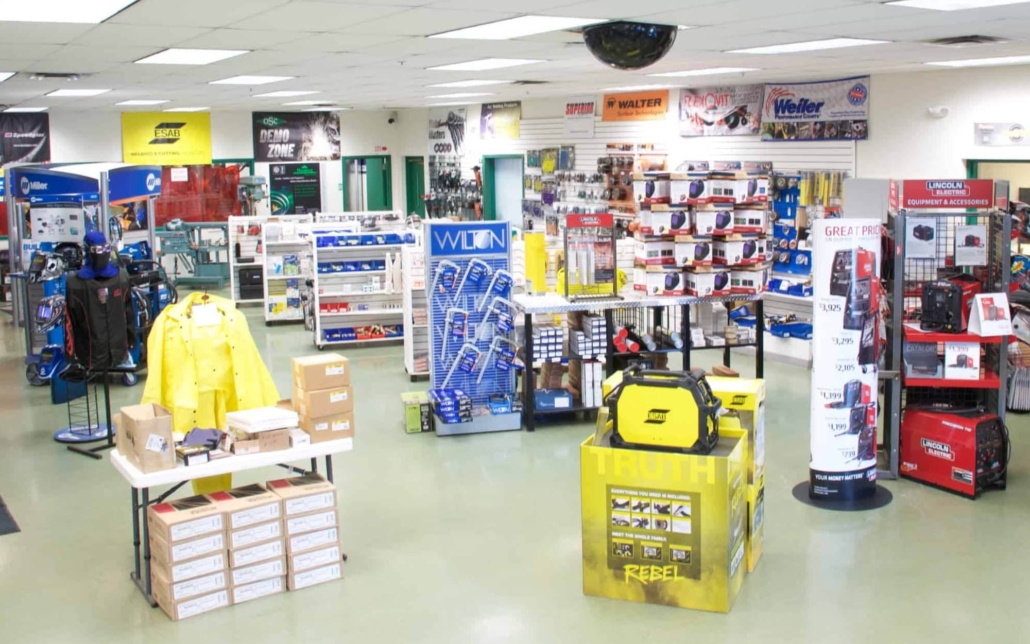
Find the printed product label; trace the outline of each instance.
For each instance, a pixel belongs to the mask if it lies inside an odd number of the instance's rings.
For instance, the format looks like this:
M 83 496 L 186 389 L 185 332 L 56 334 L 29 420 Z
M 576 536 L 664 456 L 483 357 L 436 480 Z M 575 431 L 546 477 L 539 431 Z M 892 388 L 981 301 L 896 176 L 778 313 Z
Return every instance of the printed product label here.
M 238 568 L 232 571 L 232 575 L 233 585 L 236 586 L 255 582 L 273 577 L 281 577 L 285 572 L 282 559 L 272 561 L 245 568 Z
M 333 563 L 339 561 L 341 557 L 340 548 L 337 546 L 304 554 L 293 556 L 291 570 L 295 572 L 302 571 Z
M 165 440 L 162 436 L 151 434 L 146 443 L 145 449 L 152 452 L 161 453 L 167 450 L 167 444 Z
M 234 564 L 237 567 L 250 565 L 250 564 L 281 556 L 283 553 L 283 544 L 281 540 L 238 551 L 233 552 Z
M 338 541 L 338 532 L 336 528 L 329 529 L 299 536 L 290 539 L 290 548 L 291 552 L 297 552 L 307 550 L 332 543 Z
M 345 371 L 344 364 L 340 363 L 336 363 L 338 364 L 327 365 L 325 371 L 325 376 L 333 376 L 344 375 Z
M 171 556 L 172 562 L 179 562 L 220 550 L 225 548 L 223 534 L 219 534 L 209 537 L 171 547 Z
M 350 423 L 349 419 L 344 421 L 334 421 L 332 424 L 332 431 L 346 431 L 350 429 Z
M 307 532 L 333 526 L 336 522 L 336 516 L 334 511 L 327 512 L 291 519 L 287 521 L 287 534 L 294 534 L 302 532 Z
M 269 504 L 234 513 L 231 517 L 231 524 L 234 529 L 274 520 L 280 517 L 280 505 L 277 501 Z
M 294 589 L 300 589 L 320 583 L 341 578 L 341 567 L 338 563 L 327 567 L 317 569 L 307 572 L 299 573 L 294 576 Z
M 236 587 L 233 592 L 235 605 L 241 603 L 251 600 L 281 592 L 283 589 L 282 577 L 278 577 L 251 584 Z
M 332 507 L 335 501 L 335 494 L 331 492 L 287 500 L 285 503 L 285 512 L 287 516 L 306 513 Z
M 209 574 L 221 570 L 225 568 L 224 555 L 217 554 L 212 556 L 187 563 L 173 566 L 171 570 L 172 582 L 178 582 Z
M 316 423 L 315 428 L 316 431 L 324 431 L 329 429 L 329 423 L 327 422 L 323 422 L 319 423 Z
M 216 593 L 178 604 L 177 611 L 179 619 L 183 619 L 229 605 L 228 591 L 221 591 Z
M 220 572 L 215 574 L 184 582 L 173 585 L 172 592 L 173 600 L 178 601 L 224 588 L 226 579 L 224 573 Z
M 223 530 L 223 523 L 222 514 L 211 516 L 185 522 L 171 527 L 170 532 L 171 541 L 178 541 L 206 534 L 212 532 Z
M 277 522 L 257 526 L 244 530 L 237 531 L 232 533 L 232 545 L 233 549 L 277 538 L 281 536 L 281 522 Z
M 348 392 L 344 391 L 334 392 L 330 394 L 330 403 L 334 403 L 343 402 L 349 399 Z

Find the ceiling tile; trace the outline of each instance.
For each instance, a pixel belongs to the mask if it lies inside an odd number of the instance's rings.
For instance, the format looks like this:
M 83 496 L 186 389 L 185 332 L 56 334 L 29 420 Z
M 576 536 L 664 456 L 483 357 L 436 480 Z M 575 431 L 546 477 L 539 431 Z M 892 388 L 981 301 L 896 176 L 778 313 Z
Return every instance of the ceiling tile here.
M 99 24 L 89 31 L 73 40 L 71 44 L 87 46 L 106 46 L 117 45 L 150 47 L 155 49 L 170 47 L 184 40 L 195 38 L 210 31 L 210 29 L 202 27 L 149 26 L 137 25 L 109 24 Z
M 346 30 L 358 33 L 370 33 L 393 34 L 411 36 L 425 36 L 461 28 L 483 24 L 513 17 L 518 14 L 507 12 L 462 11 L 452 10 L 440 10 L 433 8 L 416 8 L 385 18 L 364 23 L 355 28 Z
M 287 30 L 325 32 L 337 30 L 405 11 L 405 7 L 371 4 L 348 4 L 297 0 L 233 24 L 235 28 L 248 29 Z
M 222 27 L 281 5 L 286 5 L 288 0 L 141 0 L 108 20 L 107 23 L 150 26 L 162 26 L 166 25 L 210 27 Z
M 223 28 L 208 31 L 202 35 L 178 42 L 176 46 L 185 48 L 242 49 L 249 50 L 268 49 L 273 46 L 297 41 L 317 35 L 304 32 L 281 30 L 248 30 Z
M 9 44 L 17 43 L 66 44 L 91 30 L 96 25 L 82 24 L 44 23 L 0 22 L 0 41 Z

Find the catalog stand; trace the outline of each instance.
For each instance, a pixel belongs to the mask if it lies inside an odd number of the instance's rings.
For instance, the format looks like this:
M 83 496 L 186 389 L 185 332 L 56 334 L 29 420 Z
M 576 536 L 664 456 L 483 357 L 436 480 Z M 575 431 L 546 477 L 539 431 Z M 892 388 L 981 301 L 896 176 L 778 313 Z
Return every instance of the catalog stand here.
M 514 311 L 506 302 L 511 302 L 514 279 L 510 272 L 510 225 L 506 222 L 459 222 L 429 221 L 425 223 L 426 277 L 428 284 L 428 318 L 431 348 L 430 357 L 431 394 L 446 392 L 455 413 L 447 413 L 442 403 L 436 403 L 436 432 L 439 436 L 515 430 L 521 429 L 521 410 L 516 395 L 517 347 L 514 342 Z M 464 409 L 470 400 L 470 409 Z

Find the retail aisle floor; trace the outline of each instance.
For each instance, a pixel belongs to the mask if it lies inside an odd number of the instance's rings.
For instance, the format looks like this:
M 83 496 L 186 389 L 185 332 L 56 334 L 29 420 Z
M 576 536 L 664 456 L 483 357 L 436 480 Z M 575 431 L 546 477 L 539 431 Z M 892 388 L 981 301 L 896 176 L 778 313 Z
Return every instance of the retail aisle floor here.
M 765 555 L 728 616 L 585 597 L 581 589 L 578 443 L 593 429 L 588 423 L 545 425 L 537 431 L 450 438 L 403 433 L 399 392 L 420 387 L 406 378 L 399 346 L 348 351 L 354 366 L 357 407 L 357 451 L 335 458 L 345 550 L 350 556 L 343 581 L 233 607 L 175 624 L 148 606 L 128 578 L 131 559 L 130 491 L 111 465 L 71 454 L 50 440 L 66 409 L 49 404 L 48 390 L 28 388 L 22 372 L 20 335 L 7 325 L 0 334 L 0 492 L 23 531 L 0 539 L 0 639 L 6 644 L 84 642 L 126 643 L 217 642 L 499 643 L 592 642 L 766 642 L 974 641 L 986 633 L 1003 640 L 1020 641 L 1030 629 L 1024 590 L 1030 563 L 1017 549 L 1030 528 L 1029 460 L 1022 452 L 1027 423 L 1022 417 L 1011 422 L 1017 452 L 1009 489 L 972 502 L 909 482 L 890 482 L 894 504 L 876 512 L 845 514 L 815 510 L 792 499 L 791 487 L 807 476 L 808 376 L 803 370 L 769 366 L 768 469 Z M 251 312 L 253 333 L 282 393 L 289 391 L 289 358 L 312 352 L 310 336 L 297 327 L 265 328 Z M 138 401 L 143 388 L 113 387 L 115 405 Z M 238 485 L 262 481 L 283 474 L 274 468 L 236 478 Z M 751 361 L 738 359 L 746 373 Z

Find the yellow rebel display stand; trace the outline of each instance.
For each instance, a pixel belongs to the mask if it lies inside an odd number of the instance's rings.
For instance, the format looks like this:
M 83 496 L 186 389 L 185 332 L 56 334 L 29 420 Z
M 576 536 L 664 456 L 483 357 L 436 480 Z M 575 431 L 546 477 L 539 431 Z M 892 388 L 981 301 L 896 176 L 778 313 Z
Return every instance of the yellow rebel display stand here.
M 581 475 L 584 594 L 602 597 L 728 613 L 741 587 L 746 569 L 747 495 L 746 468 L 747 432 L 728 428 L 720 433 L 720 444 L 708 455 L 622 449 L 593 445 L 593 436 L 581 444 Z

